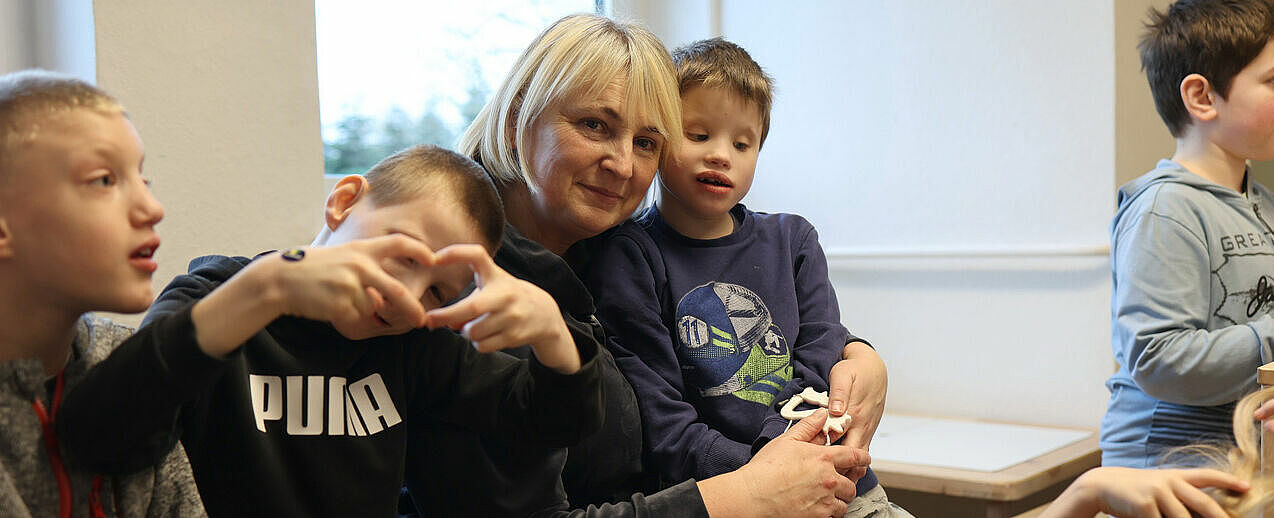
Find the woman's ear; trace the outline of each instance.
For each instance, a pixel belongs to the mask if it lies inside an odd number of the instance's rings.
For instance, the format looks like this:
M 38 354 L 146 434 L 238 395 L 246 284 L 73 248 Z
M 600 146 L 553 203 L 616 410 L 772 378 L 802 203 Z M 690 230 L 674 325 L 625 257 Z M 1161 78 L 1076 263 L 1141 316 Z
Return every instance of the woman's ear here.
M 340 179 L 334 187 L 326 200 L 324 213 L 325 225 L 330 231 L 334 231 L 346 220 L 356 204 L 363 198 L 370 188 L 369 184 L 364 176 L 356 174 L 351 174 Z
M 1200 74 L 1190 74 L 1183 79 L 1180 85 L 1180 93 L 1183 104 L 1190 115 L 1197 121 L 1209 121 L 1215 118 L 1217 114 L 1215 103 L 1217 94 L 1208 80 Z

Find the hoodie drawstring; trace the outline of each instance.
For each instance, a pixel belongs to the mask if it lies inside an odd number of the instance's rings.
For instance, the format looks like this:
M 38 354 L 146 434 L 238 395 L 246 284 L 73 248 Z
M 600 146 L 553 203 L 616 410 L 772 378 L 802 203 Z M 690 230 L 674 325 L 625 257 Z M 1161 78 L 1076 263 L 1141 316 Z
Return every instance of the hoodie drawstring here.
M 63 373 L 59 372 L 56 378 L 51 412 L 47 411 L 42 402 L 37 398 L 32 402 L 35 412 L 42 425 L 43 437 L 51 467 L 54 472 L 58 485 L 60 501 L 59 518 L 70 518 L 72 509 L 72 490 L 69 476 L 66 470 L 61 457 L 54 425 L 54 419 L 60 406 L 64 387 Z M 99 476 L 94 478 L 90 495 L 90 513 L 95 518 L 105 518 L 105 514 L 100 504 L 99 494 L 103 478 Z

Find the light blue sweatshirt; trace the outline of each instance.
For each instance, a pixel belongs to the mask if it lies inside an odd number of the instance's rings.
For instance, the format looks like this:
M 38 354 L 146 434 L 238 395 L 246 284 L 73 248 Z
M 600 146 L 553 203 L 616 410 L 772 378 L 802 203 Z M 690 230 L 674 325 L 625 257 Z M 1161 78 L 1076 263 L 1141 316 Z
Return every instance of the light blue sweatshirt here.
M 1234 401 L 1256 388 L 1256 368 L 1270 360 L 1274 337 L 1274 253 L 1274 198 L 1266 187 L 1246 179 L 1245 195 L 1195 175 L 1171 160 L 1161 160 L 1154 170 L 1119 188 L 1117 213 L 1112 224 L 1112 344 L 1119 371 L 1106 382 L 1112 396 L 1100 431 L 1104 465 L 1155 467 L 1169 447 L 1211 440 L 1232 441 L 1231 416 Z

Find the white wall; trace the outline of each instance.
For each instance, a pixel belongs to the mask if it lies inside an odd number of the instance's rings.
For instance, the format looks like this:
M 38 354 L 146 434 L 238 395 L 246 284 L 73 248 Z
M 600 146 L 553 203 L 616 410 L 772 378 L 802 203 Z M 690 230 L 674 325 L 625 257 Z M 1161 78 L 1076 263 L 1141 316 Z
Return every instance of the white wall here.
M 671 48 L 710 35 L 715 22 L 725 37 L 742 45 L 775 77 L 777 88 L 771 134 L 761 154 L 756 180 L 746 202 L 755 209 L 802 213 L 814 222 L 832 261 L 832 272 L 847 327 L 873 340 L 890 368 L 889 411 L 1097 428 L 1108 394 L 1102 382 L 1115 370 L 1109 343 L 1110 272 L 1105 252 L 1116 183 L 1116 81 L 1116 57 L 1131 51 L 1116 45 L 1115 0 L 1056 2 L 1005 0 L 937 4 L 918 0 L 887 2 L 778 2 L 731 0 L 694 30 L 675 14 L 682 9 L 699 21 L 712 2 L 617 2 L 616 10 L 648 24 Z M 1143 6 L 1133 13 L 1120 31 L 1139 31 Z M 1146 114 L 1133 108 L 1123 120 L 1142 123 Z M 1136 156 L 1146 170 L 1153 162 Z
M 33 66 L 34 62 L 30 29 L 32 23 L 30 0 L 0 0 L 0 73 L 15 71 Z
M 32 26 L 35 33 L 34 62 L 41 67 L 60 71 L 91 82 L 96 82 L 93 0 L 37 0 L 32 2 Z
M 0 74 L 35 67 L 63 72 L 90 82 L 96 81 L 92 0 L 0 0 Z
M 319 128 L 313 4 L 311 0 L 281 0 L 269 2 L 158 2 L 123 0 L 95 0 L 98 83 L 123 101 L 146 144 L 145 174 L 153 179 L 153 189 L 167 212 L 158 229 L 163 242 L 157 256 L 161 266 L 155 277 L 156 293 L 195 256 L 213 253 L 251 255 L 264 250 L 309 243 L 321 222 L 323 160 Z

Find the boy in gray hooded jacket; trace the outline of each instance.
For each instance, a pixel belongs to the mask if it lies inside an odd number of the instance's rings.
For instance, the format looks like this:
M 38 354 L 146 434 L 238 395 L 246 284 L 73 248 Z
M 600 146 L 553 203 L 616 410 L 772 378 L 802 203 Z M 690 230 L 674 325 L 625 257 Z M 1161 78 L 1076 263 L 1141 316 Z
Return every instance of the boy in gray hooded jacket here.
M 150 306 L 152 296 L 151 277 L 157 266 L 152 255 L 160 243 L 154 229 L 164 213 L 142 176 L 143 143 L 119 103 L 99 89 L 79 80 L 43 71 L 26 71 L 0 76 L 0 517 L 205 516 L 183 448 L 165 448 L 157 463 L 123 476 L 98 476 L 61 454 L 55 425 L 64 393 L 70 393 L 90 368 L 133 333 L 131 329 L 91 315 L 90 311 L 139 312 Z M 116 430 L 98 428 L 92 433 L 111 434 Z
M 1176 139 L 1176 153 L 1151 171 L 1119 189 L 1119 208 L 1112 224 L 1112 343 L 1119 370 L 1106 384 L 1112 393 L 1101 431 L 1102 464 L 1138 467 L 1158 466 L 1167 448 L 1202 441 L 1232 441 L 1231 416 L 1235 401 L 1256 388 L 1256 367 L 1271 360 L 1274 338 L 1274 242 L 1274 201 L 1270 191 L 1250 178 L 1245 161 L 1274 159 L 1274 6 L 1268 1 L 1180 0 L 1161 13 L 1154 11 L 1139 48 L 1158 112 Z

